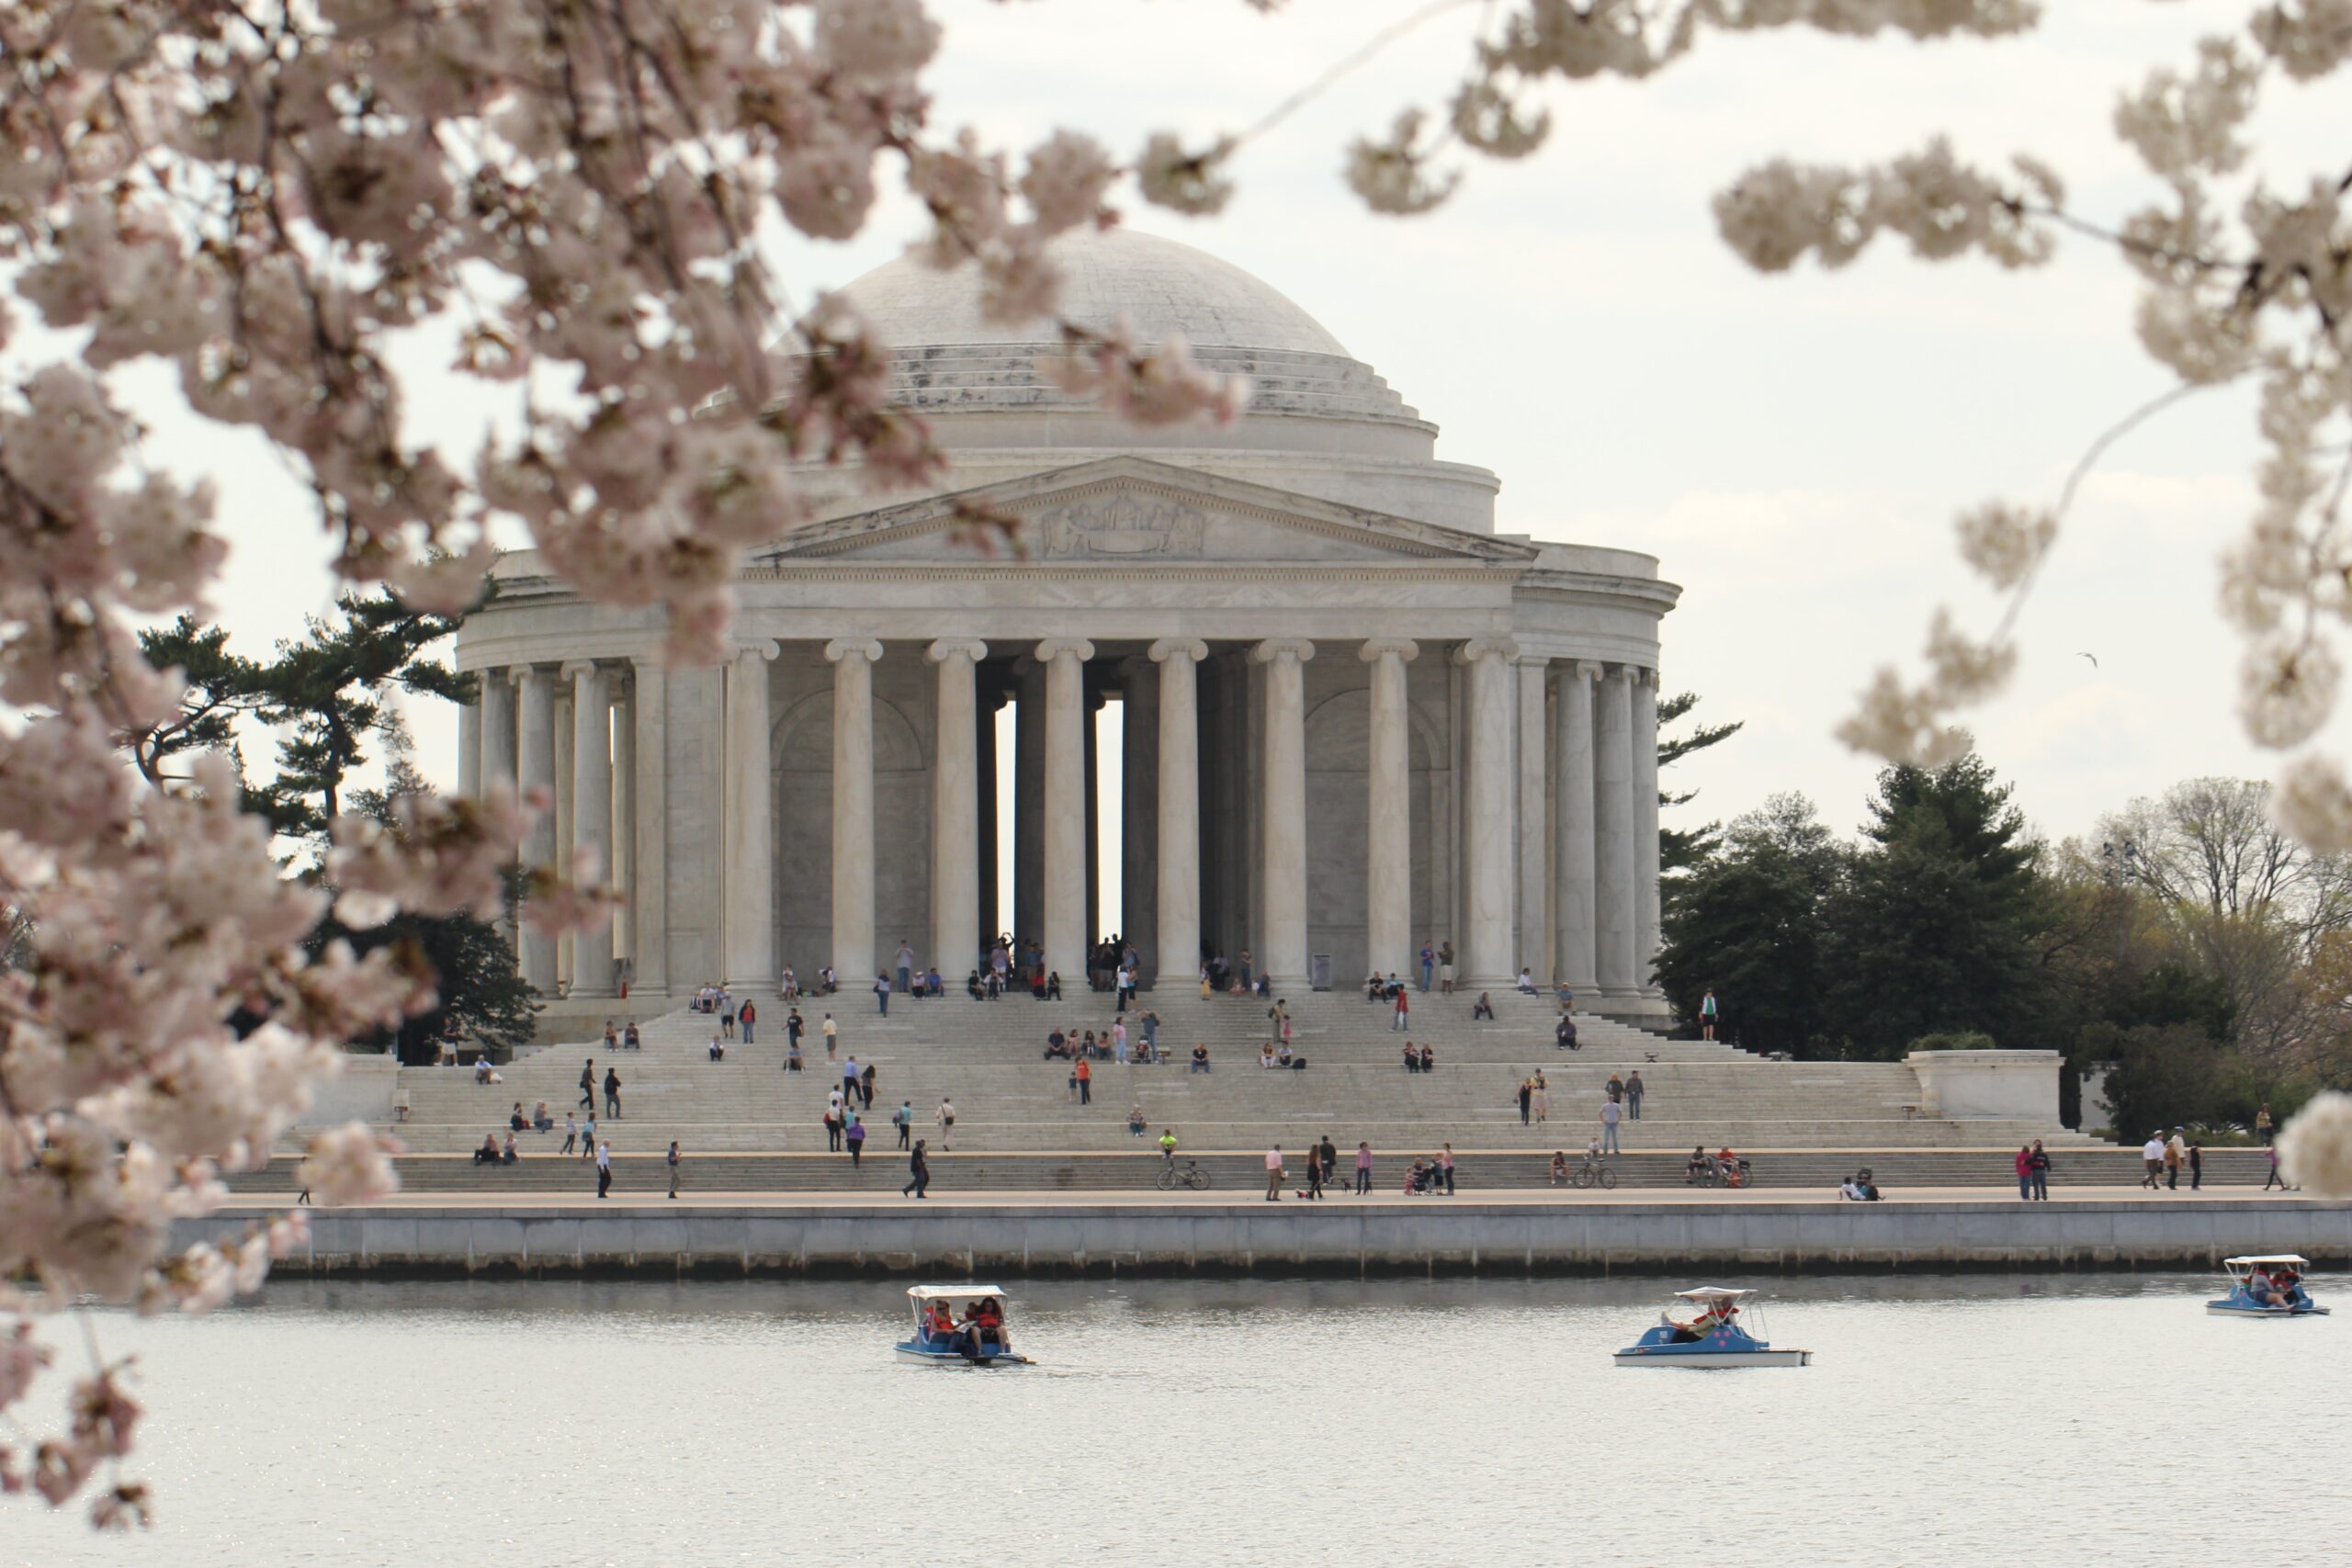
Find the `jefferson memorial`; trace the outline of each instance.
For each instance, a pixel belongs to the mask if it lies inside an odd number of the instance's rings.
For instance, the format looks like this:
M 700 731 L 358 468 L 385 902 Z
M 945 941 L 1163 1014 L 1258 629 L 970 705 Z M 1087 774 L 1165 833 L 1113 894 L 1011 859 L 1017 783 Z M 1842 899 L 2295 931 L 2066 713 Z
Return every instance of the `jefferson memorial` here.
M 906 943 L 956 989 L 1000 930 L 1042 942 L 1047 965 L 1076 984 L 1090 943 L 1115 929 L 1139 952 L 1145 986 L 1164 973 L 1193 984 L 1205 955 L 1244 953 L 1279 987 L 1356 986 L 1370 969 L 1414 974 L 1422 945 L 1450 944 L 1471 988 L 1564 980 L 1592 1012 L 1662 1013 L 1650 969 L 1659 928 L 1657 705 L 1660 620 L 1679 596 L 1647 554 L 1498 533 L 1496 474 L 1435 456 L 1437 428 L 1283 293 L 1226 262 L 1167 239 L 1118 230 L 1060 242 L 1067 313 L 1090 323 L 1128 317 L 1142 342 L 1181 333 L 1208 367 L 1249 376 L 1255 400 L 1233 425 L 1135 429 L 1046 385 L 1035 366 L 1058 344 L 981 321 L 975 278 L 899 259 L 865 275 L 846 293 L 893 350 L 897 390 L 953 458 L 949 492 L 877 497 L 849 473 L 811 473 L 827 499 L 817 521 L 744 564 L 732 659 L 719 668 L 662 668 L 652 620 L 583 601 L 522 551 L 501 561 L 498 596 L 459 632 L 458 664 L 483 677 L 481 706 L 461 711 L 461 788 L 504 777 L 553 789 L 559 804 L 529 853 L 595 850 L 626 897 L 610 931 L 566 942 L 522 937 L 524 976 L 548 997 L 679 998 L 707 981 L 773 995 L 783 965 L 862 990 Z M 958 523 L 973 504 L 1019 520 L 1012 547 L 979 547 Z M 1116 789 L 1100 789 L 1097 715 L 1120 703 Z M 1103 842 L 1117 844 L 1121 908 L 1099 908 Z M 1098 822 L 1102 798 L 1116 799 L 1116 835 Z

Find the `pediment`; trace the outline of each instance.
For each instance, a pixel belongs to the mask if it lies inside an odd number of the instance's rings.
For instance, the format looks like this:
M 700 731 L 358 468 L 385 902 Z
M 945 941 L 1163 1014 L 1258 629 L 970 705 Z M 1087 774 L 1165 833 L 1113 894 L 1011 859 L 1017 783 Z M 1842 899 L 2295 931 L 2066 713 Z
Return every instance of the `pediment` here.
M 775 565 L 822 558 L 971 564 L 974 555 L 960 532 L 975 514 L 1015 519 L 1022 559 L 1059 563 L 1230 565 L 1434 561 L 1513 565 L 1534 558 L 1529 547 L 1142 458 L 1121 456 L 828 520 L 759 558 Z

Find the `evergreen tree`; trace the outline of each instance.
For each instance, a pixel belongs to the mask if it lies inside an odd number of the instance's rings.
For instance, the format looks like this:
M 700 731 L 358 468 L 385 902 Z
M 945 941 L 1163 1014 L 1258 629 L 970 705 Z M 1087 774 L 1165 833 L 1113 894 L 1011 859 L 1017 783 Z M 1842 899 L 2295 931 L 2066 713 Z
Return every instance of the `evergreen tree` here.
M 1732 822 L 1721 849 L 1687 874 L 1666 912 L 1657 975 L 1679 1017 L 1694 1020 L 1706 989 L 1716 990 L 1723 1036 L 1753 1050 L 1810 1051 L 1822 1032 L 1825 1013 L 1819 911 L 1843 875 L 1846 855 L 1819 820 L 1814 805 L 1802 795 L 1781 795 Z
M 226 752 L 237 760 L 245 806 L 301 847 L 300 876 L 322 881 L 331 820 L 345 811 L 387 818 L 401 795 L 430 791 L 411 762 L 407 732 L 391 695 L 395 689 L 459 703 L 473 700 L 477 682 L 428 656 L 432 646 L 456 630 L 457 619 L 411 610 L 387 592 L 340 597 L 333 617 L 311 617 L 303 638 L 281 641 L 267 661 L 246 660 L 230 651 L 226 631 L 183 617 L 171 627 L 141 634 L 142 649 L 153 665 L 181 670 L 188 684 L 178 714 L 130 742 L 142 773 L 159 784 L 168 776 L 173 758 L 194 749 Z M 342 939 L 361 953 L 387 945 L 435 976 L 439 1007 L 374 1042 L 413 1061 L 429 1061 L 445 1017 L 491 1043 L 519 1043 L 531 1034 L 531 991 L 518 975 L 511 944 L 496 928 L 465 916 L 428 919 L 404 914 L 384 927 L 354 933 L 330 916 L 305 941 L 311 952 Z M 266 780 L 245 783 L 237 725 L 248 717 L 277 728 L 277 773 Z M 353 790 L 352 778 L 371 761 L 380 751 L 387 768 L 384 788 Z
M 1688 716 L 1701 700 L 1697 694 L 1686 692 L 1661 700 L 1658 705 L 1658 764 L 1661 772 L 1676 761 L 1724 741 L 1744 728 L 1744 721 L 1696 725 L 1689 734 L 1669 737 L 1666 732 L 1669 726 Z M 1712 821 L 1693 829 L 1660 829 L 1660 870 L 1671 889 L 1674 874 L 1698 865 L 1717 849 L 1721 825 Z M 1676 793 L 1660 789 L 1661 807 L 1679 807 L 1696 798 L 1697 790 Z
M 534 990 L 519 975 L 510 942 L 496 927 L 463 913 L 444 917 L 424 917 L 404 911 L 382 926 L 353 932 L 329 915 L 305 942 L 313 953 L 335 940 L 347 941 L 360 955 L 379 948 L 393 947 L 408 965 L 424 967 L 435 976 L 438 1005 L 366 1043 L 395 1051 L 403 1063 L 425 1066 L 437 1058 L 439 1037 L 447 1021 L 455 1021 L 459 1032 L 492 1045 L 514 1046 L 527 1043 L 534 1030 Z M 390 753 L 386 787 L 353 792 L 349 803 L 352 813 L 389 823 L 402 796 L 431 794 L 431 787 L 412 766 L 406 735 L 395 717 L 382 732 Z
M 2024 818 L 1982 759 L 1972 754 L 1939 769 L 1894 766 L 1882 772 L 1863 834 L 1870 842 L 1825 908 L 1830 1032 L 1866 1057 L 1894 1058 L 1923 1034 L 1981 1032 L 2006 1046 L 2054 1045 L 2050 982 L 2035 942 L 2048 915 L 2038 867 L 2039 845 L 2026 836 Z

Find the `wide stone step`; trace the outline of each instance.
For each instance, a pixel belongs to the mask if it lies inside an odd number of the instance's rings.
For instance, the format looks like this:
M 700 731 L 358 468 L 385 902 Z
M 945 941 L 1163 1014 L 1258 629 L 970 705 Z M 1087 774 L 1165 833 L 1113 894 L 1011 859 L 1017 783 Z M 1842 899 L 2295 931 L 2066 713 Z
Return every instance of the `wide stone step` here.
M 2011 1150 L 1956 1147 L 1949 1150 L 1758 1150 L 1750 1152 L 1755 1190 L 1830 1189 L 1860 1165 L 1868 1164 L 1883 1190 L 1965 1186 L 2015 1190 Z M 1006 1154 L 937 1150 L 935 1142 L 929 1156 L 934 1190 L 1124 1190 L 1153 1188 L 1161 1165 L 1157 1155 L 1072 1152 Z M 906 1156 L 887 1147 L 853 1165 L 846 1156 L 807 1154 L 687 1155 L 682 1163 L 682 1185 L 696 1191 L 896 1191 L 907 1179 Z M 594 1166 L 577 1160 L 532 1156 L 511 1167 L 477 1167 L 465 1156 L 410 1156 L 398 1162 L 406 1190 L 482 1193 L 594 1190 Z M 1548 1187 L 1548 1154 L 1458 1148 L 1456 1187 L 1466 1190 Z M 2070 1187 L 2129 1185 L 2141 1174 L 2136 1151 L 2093 1147 L 2054 1150 L 2051 1184 L 2055 1197 Z M 1227 1151 L 1179 1156 L 1206 1169 L 1216 1190 L 1243 1192 L 1263 1190 L 1263 1153 Z M 1679 1188 L 1686 1184 L 1680 1153 L 1635 1154 L 1611 1159 L 1621 1190 Z M 2205 1153 L 2206 1187 L 2259 1187 L 2269 1167 L 2262 1149 L 2225 1149 Z M 639 1195 L 666 1187 L 666 1168 L 660 1154 L 615 1154 L 616 1191 Z M 255 1194 L 295 1190 L 294 1161 L 280 1157 L 265 1170 L 232 1178 L 232 1189 Z M 1400 1188 L 1413 1155 L 1382 1152 L 1375 1155 L 1374 1190 L 1385 1194 Z M 1353 1183 L 1352 1145 L 1341 1145 L 1335 1185 Z M 1303 1149 L 1291 1168 L 1293 1189 L 1304 1181 Z

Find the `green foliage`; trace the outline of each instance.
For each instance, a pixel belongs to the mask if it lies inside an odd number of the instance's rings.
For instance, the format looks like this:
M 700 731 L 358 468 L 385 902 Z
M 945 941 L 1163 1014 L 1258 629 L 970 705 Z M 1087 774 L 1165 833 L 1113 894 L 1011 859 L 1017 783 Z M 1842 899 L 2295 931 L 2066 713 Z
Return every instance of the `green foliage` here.
M 360 955 L 379 948 L 393 947 L 406 965 L 424 968 L 434 976 L 439 1005 L 360 1044 L 396 1050 L 401 1062 L 422 1065 L 435 1061 L 445 1021 L 454 1020 L 462 1033 L 490 1044 L 512 1047 L 527 1043 L 534 1030 L 535 991 L 519 975 L 510 941 L 494 926 L 469 916 L 426 917 L 403 912 L 383 926 L 353 932 L 330 916 L 306 938 L 306 949 L 315 953 L 335 940 L 347 941 Z M 432 793 L 407 761 L 403 738 L 396 735 L 388 788 L 354 792 L 351 813 L 389 823 L 401 796 Z M 511 915 L 514 900 L 510 887 L 508 908 Z
M 471 700 L 473 682 L 424 655 L 424 649 L 456 631 L 457 619 L 412 610 L 387 592 L 369 596 L 345 595 L 337 601 L 337 620 L 311 619 L 305 640 L 279 643 L 277 658 L 258 675 L 263 695 L 257 716 L 280 729 L 277 778 L 261 793 L 264 811 L 279 833 L 316 840 L 323 837 L 351 773 L 368 761 L 368 744 L 382 736 L 392 713 L 385 699 L 391 686 L 455 702 Z
M 1909 1043 L 1907 1049 L 1913 1052 L 1952 1051 L 1979 1051 L 1997 1049 L 1997 1043 L 1991 1035 L 1973 1031 L 1938 1032 L 1922 1036 Z
M 1845 857 L 1818 819 L 1812 803 L 1801 795 L 1783 795 L 1732 823 L 1724 849 L 1689 872 L 1665 910 L 1662 947 L 1657 967 L 1659 981 L 1679 1017 L 1693 1020 L 1708 987 L 1717 989 L 1722 1035 L 1755 1050 L 1807 1051 L 1824 1029 L 1820 907 L 1844 874 Z
M 2086 1059 L 2114 1062 L 2104 1093 L 2114 1111 L 2114 1133 L 2120 1142 L 2140 1142 L 2152 1131 L 2177 1126 L 2250 1128 L 2261 1105 L 2268 1104 L 2275 1122 L 2283 1122 L 2315 1089 L 2309 1081 L 2262 1070 L 2238 1052 L 2217 1043 L 2200 1026 L 2184 1023 L 2125 1027 L 2099 1021 L 2084 1029 L 2081 1047 Z
M 1863 1055 L 1887 1059 L 1921 1035 L 1959 1031 L 1984 1032 L 2015 1046 L 2053 1045 L 2052 989 L 2037 940 L 2052 914 L 2038 873 L 2038 847 L 2025 837 L 2025 820 L 1983 760 L 1972 755 L 1935 771 L 1898 765 L 1883 771 L 1863 831 L 1869 842 L 1824 912 L 1832 1033 L 1849 1038 Z
M 1697 694 L 1685 692 L 1662 699 L 1658 705 L 1658 764 L 1661 770 L 1681 758 L 1721 743 L 1744 728 L 1744 720 L 1714 725 L 1699 724 L 1684 736 L 1668 736 L 1668 728 L 1689 715 L 1701 700 Z M 1660 827 L 1660 870 L 1670 885 L 1675 874 L 1695 867 L 1715 852 L 1720 836 L 1720 824 L 1711 822 L 1692 829 Z M 1696 798 L 1697 790 L 1677 793 L 1660 790 L 1661 807 L 1678 807 Z

